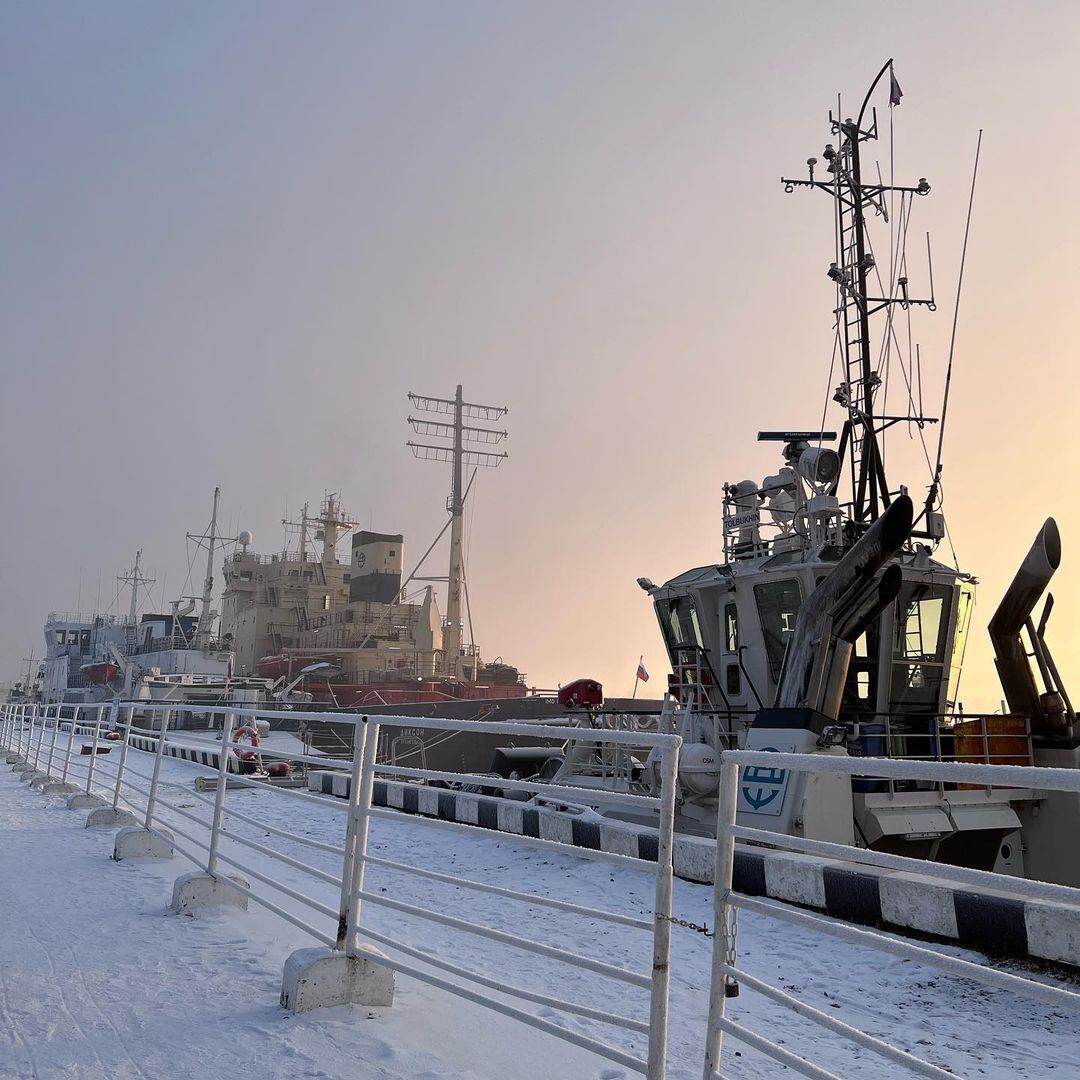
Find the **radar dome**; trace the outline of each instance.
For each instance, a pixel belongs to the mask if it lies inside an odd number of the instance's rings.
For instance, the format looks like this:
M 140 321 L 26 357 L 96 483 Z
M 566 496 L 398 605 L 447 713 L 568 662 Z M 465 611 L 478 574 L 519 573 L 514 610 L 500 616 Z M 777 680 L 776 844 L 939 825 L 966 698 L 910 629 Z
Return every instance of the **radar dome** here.
M 247 547 L 251 545 L 253 541 L 253 535 L 251 531 L 245 530 L 240 533 L 238 538 L 239 542 L 242 546 Z

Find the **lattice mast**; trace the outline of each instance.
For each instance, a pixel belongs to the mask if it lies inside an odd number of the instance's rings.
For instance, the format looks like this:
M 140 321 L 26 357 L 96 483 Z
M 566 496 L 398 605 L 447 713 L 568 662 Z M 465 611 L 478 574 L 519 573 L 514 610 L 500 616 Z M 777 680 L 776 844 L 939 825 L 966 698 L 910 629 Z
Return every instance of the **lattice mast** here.
M 509 408 L 465 402 L 460 383 L 452 400 L 408 393 L 408 398 L 415 408 L 422 411 L 451 416 L 451 420 L 439 421 L 409 416 L 407 420 L 417 434 L 441 439 L 443 443 L 419 443 L 409 440 L 407 444 L 418 459 L 448 462 L 452 465 L 451 493 L 447 501 L 451 532 L 444 639 L 444 675 L 460 679 L 462 672 L 462 608 L 464 584 L 463 535 L 463 517 L 466 493 L 463 478 L 465 465 L 498 467 L 508 455 L 504 452 L 478 450 L 465 444 L 496 445 L 509 435 L 506 430 L 468 425 L 465 421 L 471 419 L 497 421 L 507 414 Z
M 935 310 L 932 269 L 930 273 L 930 299 L 910 298 L 902 248 L 893 249 L 890 238 L 890 280 L 884 283 L 867 233 L 867 209 L 888 222 L 890 195 L 899 197 L 902 219 L 906 201 L 927 194 L 931 188 L 924 177 L 914 186 L 893 185 L 882 182 L 865 182 L 862 143 L 879 139 L 876 107 L 871 109 L 871 124 L 864 126 L 871 95 L 887 72 L 890 76 L 890 109 L 899 103 L 900 92 L 888 60 L 867 92 L 856 119 L 843 119 L 829 111 L 830 129 L 838 144 L 828 143 L 823 151 L 828 179 L 815 177 L 816 158 L 808 158 L 809 179 L 780 178 L 788 193 L 797 188 L 815 188 L 832 196 L 835 206 L 836 256 L 827 273 L 836 286 L 837 306 L 833 309 L 845 376 L 834 392 L 834 399 L 849 411 L 842 430 L 839 452 L 850 476 L 852 520 L 863 528 L 875 520 L 897 492 L 889 490 L 882 451 L 884 431 L 897 422 L 934 423 L 934 418 L 919 415 L 909 386 L 907 416 L 889 416 L 875 412 L 875 402 L 882 379 L 874 361 L 871 322 L 883 323 L 886 345 L 881 352 L 888 354 L 888 335 L 894 335 L 892 308 L 923 305 Z M 843 469 L 832 490 L 835 495 Z
M 142 549 L 137 550 L 133 569 L 126 571 L 117 577 L 118 583 L 130 585 L 131 591 L 129 609 L 129 625 L 134 626 L 138 615 L 138 595 L 140 587 L 153 585 L 155 580 L 142 576 L 141 565 Z

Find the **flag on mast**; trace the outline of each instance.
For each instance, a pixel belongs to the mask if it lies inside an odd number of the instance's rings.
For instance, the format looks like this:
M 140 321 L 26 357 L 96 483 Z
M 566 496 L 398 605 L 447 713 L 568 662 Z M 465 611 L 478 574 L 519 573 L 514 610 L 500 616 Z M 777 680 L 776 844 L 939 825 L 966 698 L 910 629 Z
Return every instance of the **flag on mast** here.
M 647 682 L 649 679 L 649 674 L 647 671 L 643 662 L 643 657 L 639 657 L 639 664 L 637 668 L 636 679 L 643 682 Z
M 890 106 L 895 106 L 900 105 L 903 93 L 894 72 L 890 67 Z

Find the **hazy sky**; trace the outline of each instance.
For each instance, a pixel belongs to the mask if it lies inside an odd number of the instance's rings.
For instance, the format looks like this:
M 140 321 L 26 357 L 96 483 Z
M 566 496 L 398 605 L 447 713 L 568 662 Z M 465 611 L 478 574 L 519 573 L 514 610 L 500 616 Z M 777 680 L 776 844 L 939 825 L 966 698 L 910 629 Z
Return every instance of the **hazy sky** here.
M 1057 515 L 1065 546 L 1050 637 L 1064 674 L 1080 695 L 1080 523 L 1074 474 L 1080 449 L 1077 296 L 1080 241 L 1075 204 L 1080 106 L 1075 77 L 1080 8 L 1070 3 L 859 3 L 409 2 L 19 3 L 0 3 L 0 356 L 3 362 L 0 678 L 17 677 L 50 609 L 107 607 L 137 547 L 169 599 L 181 590 L 187 566 L 184 532 L 203 530 L 217 483 L 225 528 L 254 530 L 258 550 L 281 548 L 281 516 L 332 489 L 365 525 L 402 532 L 415 559 L 445 521 L 446 467 L 414 461 L 406 447 L 407 390 L 449 395 L 460 380 L 469 399 L 509 404 L 509 462 L 477 479 L 468 537 L 473 615 L 483 653 L 517 663 L 539 687 L 591 674 L 616 693 L 629 690 L 639 652 L 661 682 L 666 665 L 651 609 L 634 578 L 662 579 L 721 556 L 721 483 L 776 471 L 778 448 L 754 442 L 757 429 L 819 423 L 831 348 L 831 208 L 822 195 L 784 195 L 777 178 L 821 152 L 837 91 L 852 104 L 890 54 L 906 96 L 896 115 L 897 178 L 931 180 L 911 230 L 933 232 L 939 312 L 917 322 L 928 402 L 939 397 L 976 131 L 986 128 L 946 444 L 946 511 L 962 564 L 982 581 L 963 697 L 970 707 L 999 701 L 984 624 L 1045 515 Z M 926 468 L 898 446 L 890 479 L 925 492 Z

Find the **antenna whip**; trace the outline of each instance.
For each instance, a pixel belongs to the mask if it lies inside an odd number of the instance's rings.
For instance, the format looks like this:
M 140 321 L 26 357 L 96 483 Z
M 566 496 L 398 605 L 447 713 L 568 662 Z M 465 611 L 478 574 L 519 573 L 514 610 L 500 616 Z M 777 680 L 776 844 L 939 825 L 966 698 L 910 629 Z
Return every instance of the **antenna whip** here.
M 969 199 L 954 311 L 947 367 L 935 468 L 923 513 L 929 513 L 937 497 L 941 477 L 943 444 L 950 392 L 959 309 L 969 237 L 983 129 L 979 129 Z

